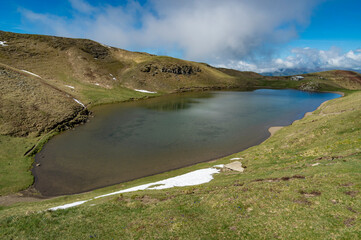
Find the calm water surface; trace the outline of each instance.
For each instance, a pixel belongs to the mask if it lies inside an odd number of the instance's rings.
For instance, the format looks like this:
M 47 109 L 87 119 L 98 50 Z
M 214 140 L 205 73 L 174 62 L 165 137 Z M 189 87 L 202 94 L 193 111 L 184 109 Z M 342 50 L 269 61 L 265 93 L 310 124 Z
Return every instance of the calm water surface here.
M 230 91 L 195 93 L 174 95 L 141 101 L 103 106 L 92 109 L 95 115 L 89 123 L 56 136 L 46 144 L 41 152 L 36 155 L 36 162 L 42 163 L 40 167 L 34 167 L 33 172 L 35 176 L 35 187 L 44 195 L 57 195 L 77 193 L 122 182 L 221 157 L 233 153 L 238 152 L 263 141 L 269 136 L 268 129 L 271 126 L 291 124 L 294 120 L 302 118 L 305 113 L 314 110 L 323 102 L 341 95 L 330 93 L 311 93 L 293 90 L 261 90 L 249 92 L 236 92 Z

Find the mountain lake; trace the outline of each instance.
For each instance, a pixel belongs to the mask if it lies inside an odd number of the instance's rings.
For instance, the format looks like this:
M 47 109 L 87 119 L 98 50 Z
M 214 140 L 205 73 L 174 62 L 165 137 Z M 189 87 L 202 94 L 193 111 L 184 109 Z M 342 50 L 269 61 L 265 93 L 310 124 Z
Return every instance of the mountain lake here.
M 314 111 L 321 103 L 341 96 L 335 93 L 314 93 L 295 90 L 280 90 L 260 89 L 252 91 L 222 91 L 176 94 L 131 102 L 99 106 L 91 109 L 95 117 L 85 124 L 64 132 L 51 139 L 35 157 L 35 162 L 42 165 L 32 169 L 35 179 L 35 187 L 43 196 L 52 196 L 78 193 L 127 181 L 223 157 L 243 150 L 255 145 L 259 144 L 270 136 L 269 127 L 290 125 L 294 121 L 303 117 L 306 112 Z

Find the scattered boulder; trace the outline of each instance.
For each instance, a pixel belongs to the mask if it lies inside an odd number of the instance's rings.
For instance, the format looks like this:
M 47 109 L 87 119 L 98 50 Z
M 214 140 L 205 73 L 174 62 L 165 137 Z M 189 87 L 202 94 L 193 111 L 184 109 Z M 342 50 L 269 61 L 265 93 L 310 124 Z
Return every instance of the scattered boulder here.
M 235 161 L 231 163 L 225 165 L 224 167 L 234 171 L 243 172 L 244 172 L 244 169 L 246 168 L 242 167 L 242 163 L 238 161 Z
M 299 88 L 300 90 L 305 91 L 318 91 L 320 88 L 320 84 L 316 82 L 304 82 L 306 83 L 302 83 Z

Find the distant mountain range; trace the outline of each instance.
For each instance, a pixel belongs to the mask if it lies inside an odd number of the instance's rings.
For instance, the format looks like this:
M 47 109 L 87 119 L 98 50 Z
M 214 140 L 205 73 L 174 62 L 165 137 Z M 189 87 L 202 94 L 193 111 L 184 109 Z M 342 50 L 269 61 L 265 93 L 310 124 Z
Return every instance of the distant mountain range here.
M 266 76 L 288 76 L 305 74 L 310 73 L 326 71 L 333 70 L 335 69 L 329 69 L 319 68 L 315 69 L 299 68 L 295 68 L 293 69 L 279 69 L 279 70 L 274 72 L 270 72 L 260 73 L 261 75 Z M 341 70 L 352 71 L 356 72 L 361 73 L 361 70 L 347 69 L 338 69 Z

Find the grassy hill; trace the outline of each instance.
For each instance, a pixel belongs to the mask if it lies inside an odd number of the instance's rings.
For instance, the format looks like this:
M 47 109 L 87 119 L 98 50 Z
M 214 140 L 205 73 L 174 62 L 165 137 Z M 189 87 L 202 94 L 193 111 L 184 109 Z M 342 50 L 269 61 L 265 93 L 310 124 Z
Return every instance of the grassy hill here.
M 35 73 L 55 85 L 66 91 L 64 84 L 74 85 L 75 89 L 74 94 L 87 103 L 95 100 L 89 95 L 84 97 L 81 93 L 98 90 L 98 91 L 117 88 L 141 89 L 164 92 L 174 92 L 181 88 L 202 87 L 237 87 L 243 84 L 237 79 L 229 76 L 205 64 L 186 61 L 169 57 L 163 57 L 142 53 L 131 52 L 103 45 L 90 40 L 65 38 L 36 35 L 28 35 L 5 32 L 0 32 L 0 37 L 8 46 L 0 48 L 0 61 L 18 69 L 23 69 Z M 119 100 L 114 96 L 114 101 Z
M 180 239 L 239 239 L 361 239 L 360 211 L 361 149 L 361 75 L 350 71 L 330 71 L 303 75 L 303 81 L 291 81 L 289 77 L 265 77 L 255 73 L 212 67 L 206 64 L 172 58 L 132 52 L 103 45 L 90 40 L 19 34 L 0 31 L 0 41 L 6 41 L 7 46 L 0 46 L 0 235 L 2 239 L 79 239 L 92 238 L 137 239 L 141 238 Z M 92 106 L 102 104 L 140 99 L 175 92 L 227 88 L 251 89 L 256 88 L 291 88 L 315 91 L 342 91 L 346 93 L 345 97 L 329 101 L 311 115 L 284 128 L 262 144 L 212 163 L 205 163 L 83 194 L 38 201 L 32 189 L 20 192 L 32 185 L 33 178 L 30 172 L 34 154 L 51 137 L 59 132 L 86 121 Z M 193 187 L 131 193 L 96 200 L 75 208 L 53 212 L 43 211 L 50 207 L 75 201 L 83 200 L 112 191 L 162 179 L 220 163 L 229 163 L 232 157 L 243 157 L 242 163 L 248 167 L 243 174 L 230 171 L 221 172 L 209 183 Z M 133 89 L 139 89 L 158 92 L 154 94 L 138 92 Z M 30 202 L 21 203 L 29 199 L 21 195 L 30 195 Z

